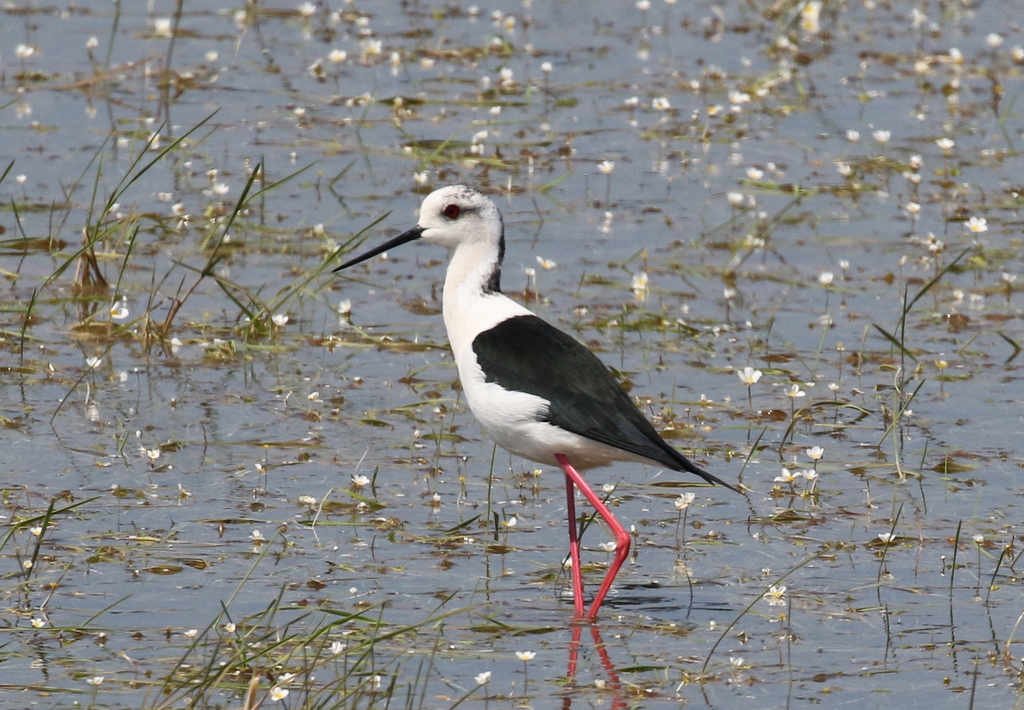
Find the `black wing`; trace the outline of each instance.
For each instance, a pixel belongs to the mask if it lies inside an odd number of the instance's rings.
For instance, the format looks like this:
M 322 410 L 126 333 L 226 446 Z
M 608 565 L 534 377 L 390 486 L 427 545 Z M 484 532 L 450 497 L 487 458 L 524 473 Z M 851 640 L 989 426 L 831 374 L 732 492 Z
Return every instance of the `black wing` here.
M 511 318 L 480 334 L 473 340 L 473 349 L 487 380 L 508 389 L 533 394 L 550 402 L 545 421 L 578 435 L 658 462 L 673 470 L 693 473 L 708 481 L 736 490 L 733 486 L 699 468 L 666 442 L 661 437 L 596 355 L 572 337 L 534 315 Z

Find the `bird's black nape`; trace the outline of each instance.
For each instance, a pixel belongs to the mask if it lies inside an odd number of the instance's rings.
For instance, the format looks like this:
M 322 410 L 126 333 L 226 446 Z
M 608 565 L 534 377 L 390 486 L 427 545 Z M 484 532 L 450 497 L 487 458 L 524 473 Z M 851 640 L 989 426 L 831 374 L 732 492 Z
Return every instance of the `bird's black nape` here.
M 501 293 L 501 267 L 505 252 L 505 241 L 503 227 L 502 225 L 502 232 L 498 244 L 498 256 L 493 269 L 484 286 L 484 293 Z
M 336 267 L 333 271 L 334 273 L 363 262 L 388 250 L 415 240 L 420 238 L 425 229 L 421 227 L 417 226 L 401 234 L 373 249 Z

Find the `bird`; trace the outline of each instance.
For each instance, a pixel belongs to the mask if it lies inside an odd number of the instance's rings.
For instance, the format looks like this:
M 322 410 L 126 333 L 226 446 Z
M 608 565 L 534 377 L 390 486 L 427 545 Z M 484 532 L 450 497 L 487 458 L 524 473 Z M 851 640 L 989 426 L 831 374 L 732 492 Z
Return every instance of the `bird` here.
M 576 617 L 594 620 L 629 552 L 631 537 L 579 472 L 619 461 L 637 462 L 692 473 L 708 482 L 740 492 L 737 488 L 698 467 L 665 441 L 602 362 L 589 348 L 501 292 L 501 269 L 505 251 L 504 226 L 500 212 L 490 197 L 467 185 L 450 185 L 434 190 L 423 200 L 416 226 L 333 269 L 337 273 L 399 246 L 418 240 L 448 248 L 449 258 L 442 295 L 443 320 L 468 407 L 486 435 L 505 450 L 534 462 L 562 468 L 565 475 L 574 608 Z M 615 536 L 614 557 L 588 611 L 585 607 L 573 486 L 584 495 Z

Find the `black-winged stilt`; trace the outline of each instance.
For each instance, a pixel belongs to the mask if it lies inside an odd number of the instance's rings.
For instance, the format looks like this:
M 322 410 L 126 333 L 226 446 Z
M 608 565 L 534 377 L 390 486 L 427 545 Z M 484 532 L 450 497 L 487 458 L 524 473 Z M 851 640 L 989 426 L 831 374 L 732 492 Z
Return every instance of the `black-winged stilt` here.
M 588 348 L 500 292 L 500 271 L 505 247 L 502 217 L 494 203 L 479 191 L 461 184 L 437 189 L 423 201 L 417 226 L 334 269 L 340 271 L 417 238 L 449 248 L 450 258 L 443 290 L 443 317 L 468 406 L 488 436 L 510 452 L 535 462 L 559 466 L 565 471 L 575 615 L 585 616 L 573 484 L 579 489 L 615 534 L 615 556 L 586 616 L 594 619 L 630 549 L 630 536 L 578 471 L 619 461 L 636 461 L 695 474 L 707 482 L 737 489 L 701 469 L 664 441 L 599 359 Z

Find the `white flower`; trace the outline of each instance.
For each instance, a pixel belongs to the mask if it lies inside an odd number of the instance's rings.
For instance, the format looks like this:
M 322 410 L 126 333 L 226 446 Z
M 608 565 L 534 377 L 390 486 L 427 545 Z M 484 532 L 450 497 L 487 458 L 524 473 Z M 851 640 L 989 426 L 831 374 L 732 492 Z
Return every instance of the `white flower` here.
M 235 622 L 229 622 L 224 625 L 224 631 L 230 634 L 235 632 L 237 628 Z
M 859 132 L 853 129 L 849 129 L 846 133 L 847 139 L 851 142 L 858 142 L 860 138 Z
M 35 536 L 38 536 L 42 534 L 43 530 L 44 529 L 40 526 L 33 526 L 30 530 L 31 534 Z
M 946 137 L 935 140 L 939 148 L 945 152 L 951 150 L 955 144 L 954 140 Z
M 86 678 L 85 681 L 88 685 L 90 685 L 94 687 L 98 687 L 104 680 L 104 676 L 93 676 L 95 677 Z
M 649 278 L 647 272 L 639 271 L 632 276 L 631 289 L 637 296 L 644 294 L 647 290 L 649 286 Z
M 982 544 L 985 540 L 985 536 L 981 534 L 977 534 L 973 536 L 973 539 L 976 544 Z
M 370 483 L 370 479 L 364 475 L 351 475 L 351 482 L 353 486 L 358 489 L 364 487 Z
M 617 549 L 617 544 L 614 540 L 609 542 L 599 543 L 598 546 L 600 549 L 606 552 L 613 552 Z
M 198 633 L 198 629 L 190 629 L 183 632 L 183 636 L 186 638 L 194 638 Z
M 894 541 L 897 536 L 891 533 L 885 532 L 887 533 L 879 533 L 876 538 L 883 544 L 887 545 Z
M 986 43 L 989 47 L 994 49 L 999 47 L 1004 41 L 1003 37 L 997 33 L 990 33 L 986 38 Z
M 346 316 L 350 315 L 352 308 L 352 303 L 350 299 L 344 299 L 339 302 L 337 309 L 338 314 L 341 316 Z
M 852 167 L 850 164 L 840 161 L 835 161 L 836 168 L 840 175 L 844 177 L 848 177 L 852 172 Z
M 763 176 L 763 171 L 755 167 L 747 167 L 746 173 L 749 179 L 754 180 L 760 180 Z
M 289 318 L 287 314 L 276 314 L 272 316 L 272 322 L 279 327 L 281 327 L 285 325 L 289 322 Z
M 825 286 L 829 285 L 833 282 L 834 276 L 833 272 L 826 271 L 819 274 L 818 279 L 821 284 Z
M 553 70 L 553 66 L 551 62 L 547 61 L 542 63 L 540 68 L 543 73 L 548 74 Z
M 536 257 L 537 262 L 542 268 L 546 270 L 550 270 L 556 267 L 557 263 L 555 261 L 543 258 L 540 256 Z
M 341 654 L 346 649 L 346 645 L 339 641 L 334 641 L 331 645 L 330 650 L 332 654 L 336 656 Z
M 730 90 L 728 94 L 729 102 L 734 106 L 738 106 L 750 102 L 751 98 L 749 94 L 736 90 Z
M 297 10 L 300 15 L 306 17 L 312 16 L 316 11 L 316 5 L 312 2 L 307 1 L 302 3 L 298 6 Z
M 615 166 L 615 162 L 610 160 L 605 160 L 597 164 L 597 167 L 601 173 L 608 175 L 612 173 Z
M 333 62 L 338 63 L 344 63 L 347 59 L 347 52 L 343 50 L 337 49 L 332 49 L 328 55 L 328 59 Z
M 271 689 L 270 694 L 271 699 L 275 702 L 281 701 L 288 697 L 289 693 L 289 690 L 285 688 L 281 688 L 280 686 L 276 686 Z
M 33 56 L 36 50 L 33 46 L 22 44 L 18 44 L 15 49 L 15 53 L 18 58 L 23 59 Z
M 170 36 L 173 25 L 172 19 L 168 17 L 169 18 L 155 18 L 153 22 L 154 33 L 161 36 Z
M 481 673 L 474 677 L 475 682 L 479 685 L 486 684 L 490 679 L 492 674 L 491 671 L 486 671 Z
M 820 12 L 822 8 L 822 2 L 816 0 L 812 0 L 803 7 L 801 14 L 800 26 L 803 31 L 812 34 L 817 34 L 820 30 Z
M 768 601 L 770 606 L 778 606 L 785 605 L 785 595 L 787 591 L 787 587 L 783 585 L 777 586 L 770 586 L 769 590 L 762 596 Z
M 911 201 L 906 204 L 905 208 L 909 214 L 915 215 L 920 212 L 921 207 L 918 203 Z
M 670 109 L 671 105 L 667 97 L 657 97 L 652 100 L 652 108 L 656 110 L 666 111 Z
M 674 502 L 674 506 L 678 512 L 685 510 L 694 502 L 696 497 L 694 493 L 690 492 L 681 494 Z
M 774 482 L 786 483 L 791 484 L 795 479 L 795 477 L 789 469 L 783 466 L 781 475 L 774 478 Z
M 883 130 L 875 130 L 872 134 L 873 138 L 880 144 L 884 144 L 888 143 L 891 137 L 891 131 Z
M 806 396 L 806 392 L 802 390 L 798 384 L 793 384 L 784 391 L 789 397 L 794 398 L 798 398 Z
M 263 542 L 265 539 L 261 531 L 256 529 L 250 533 L 249 538 L 255 542 Z
M 511 528 L 516 526 L 518 521 L 517 522 L 517 517 L 513 516 L 503 523 L 505 526 Z
M 824 449 L 819 446 L 813 446 L 805 451 L 808 457 L 814 461 L 817 461 L 821 459 L 824 453 Z
M 969 230 L 974 233 L 981 233 L 988 230 L 986 218 L 973 216 L 967 221 L 966 225 Z
M 97 367 L 101 363 L 102 359 L 101 357 L 87 357 L 86 360 L 86 364 L 88 368 L 92 369 Z
M 536 656 L 536 653 L 531 651 L 520 651 L 515 653 L 515 654 L 519 660 L 526 662 L 533 660 Z
M 742 370 L 736 373 L 743 383 L 749 386 L 757 383 L 763 374 L 761 371 L 750 366 L 747 366 Z
M 43 618 L 35 617 L 31 621 L 31 625 L 35 628 L 42 628 L 46 626 L 46 622 Z
M 737 207 L 743 205 L 744 197 L 742 193 L 733 191 L 729 191 L 726 196 L 728 202 L 732 207 Z
M 744 661 L 743 657 L 730 657 L 730 663 L 734 668 L 739 669 L 743 667 Z

